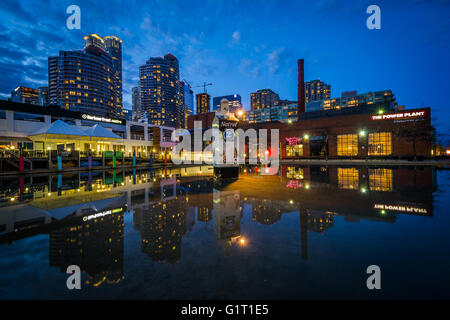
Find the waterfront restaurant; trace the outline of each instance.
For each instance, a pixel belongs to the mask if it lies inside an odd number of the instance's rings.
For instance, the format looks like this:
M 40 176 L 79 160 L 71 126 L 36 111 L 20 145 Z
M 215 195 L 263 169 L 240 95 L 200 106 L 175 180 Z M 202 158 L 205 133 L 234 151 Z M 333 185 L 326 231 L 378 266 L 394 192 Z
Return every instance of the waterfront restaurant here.
M 126 157 L 134 154 L 138 157 L 146 158 L 152 153 L 155 159 L 161 158 L 165 154 L 169 153 L 174 144 L 171 140 L 171 135 L 174 128 L 154 125 L 117 118 L 110 118 L 62 109 L 57 106 L 39 106 L 0 100 L 0 150 L 15 150 L 20 149 L 29 155 L 45 155 L 50 150 L 55 150 L 69 152 L 75 151 L 88 152 L 99 155 L 106 151 L 116 151 L 123 152 Z
M 420 160 L 433 158 L 435 154 L 435 130 L 431 124 L 431 113 L 430 108 L 426 108 L 403 110 L 382 110 L 369 106 L 361 108 L 344 108 L 346 109 L 303 113 L 299 121 L 288 123 L 275 122 L 251 123 L 240 121 L 238 127 L 244 129 L 279 129 L 281 160 L 310 159 L 415 159 Z M 188 121 L 188 128 L 193 129 L 195 121 L 202 121 L 202 127 L 206 129 L 211 127 L 214 117 L 214 112 L 189 116 Z

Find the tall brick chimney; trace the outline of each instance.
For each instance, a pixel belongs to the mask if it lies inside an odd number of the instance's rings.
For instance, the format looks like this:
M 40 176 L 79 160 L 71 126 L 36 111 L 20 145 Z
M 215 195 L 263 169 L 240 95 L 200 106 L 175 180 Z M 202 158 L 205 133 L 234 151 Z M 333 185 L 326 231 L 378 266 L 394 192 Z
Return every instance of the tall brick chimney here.
M 299 121 L 302 115 L 305 111 L 305 97 L 304 76 L 304 60 L 299 58 L 298 63 L 298 119 Z

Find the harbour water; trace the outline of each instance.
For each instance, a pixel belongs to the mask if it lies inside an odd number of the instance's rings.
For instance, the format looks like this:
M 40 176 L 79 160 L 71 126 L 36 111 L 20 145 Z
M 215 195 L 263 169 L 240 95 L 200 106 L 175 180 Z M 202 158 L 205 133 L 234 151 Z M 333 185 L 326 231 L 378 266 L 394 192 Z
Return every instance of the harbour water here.
M 264 167 L 241 167 L 239 180 L 214 179 L 212 167 L 195 167 L 160 170 L 108 171 L 4 178 L 0 179 L 0 299 L 311 299 L 320 298 L 343 299 L 424 299 L 449 298 L 450 271 L 450 219 L 448 213 L 450 202 L 449 171 L 441 171 L 431 167 L 396 167 L 282 166 L 277 175 L 267 175 Z M 68 290 L 66 268 L 76 264 L 82 271 L 81 290 Z M 375 264 L 381 269 L 381 290 L 368 290 L 366 268 Z

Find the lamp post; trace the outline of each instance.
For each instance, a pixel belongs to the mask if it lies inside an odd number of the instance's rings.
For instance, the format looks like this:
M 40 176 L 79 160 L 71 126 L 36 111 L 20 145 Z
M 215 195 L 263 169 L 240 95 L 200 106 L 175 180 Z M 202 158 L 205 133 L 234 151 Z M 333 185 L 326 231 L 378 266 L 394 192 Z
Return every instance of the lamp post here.
M 365 129 L 359 131 L 359 137 L 360 135 L 361 139 L 365 139 L 363 140 L 364 144 L 360 147 L 365 150 L 365 154 L 366 162 L 368 159 L 368 152 L 367 147 L 368 149 L 367 142 L 367 133 Z

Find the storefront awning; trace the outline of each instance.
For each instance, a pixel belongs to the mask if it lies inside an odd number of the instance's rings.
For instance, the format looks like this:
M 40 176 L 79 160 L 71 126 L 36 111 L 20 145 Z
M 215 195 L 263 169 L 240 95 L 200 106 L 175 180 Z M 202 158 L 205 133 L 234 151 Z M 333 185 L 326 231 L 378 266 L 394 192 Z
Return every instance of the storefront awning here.
M 57 120 L 49 125 L 29 135 L 29 138 L 34 139 L 44 138 L 51 139 L 86 139 L 90 136 L 84 132 L 75 127 L 68 124 L 61 120 Z

